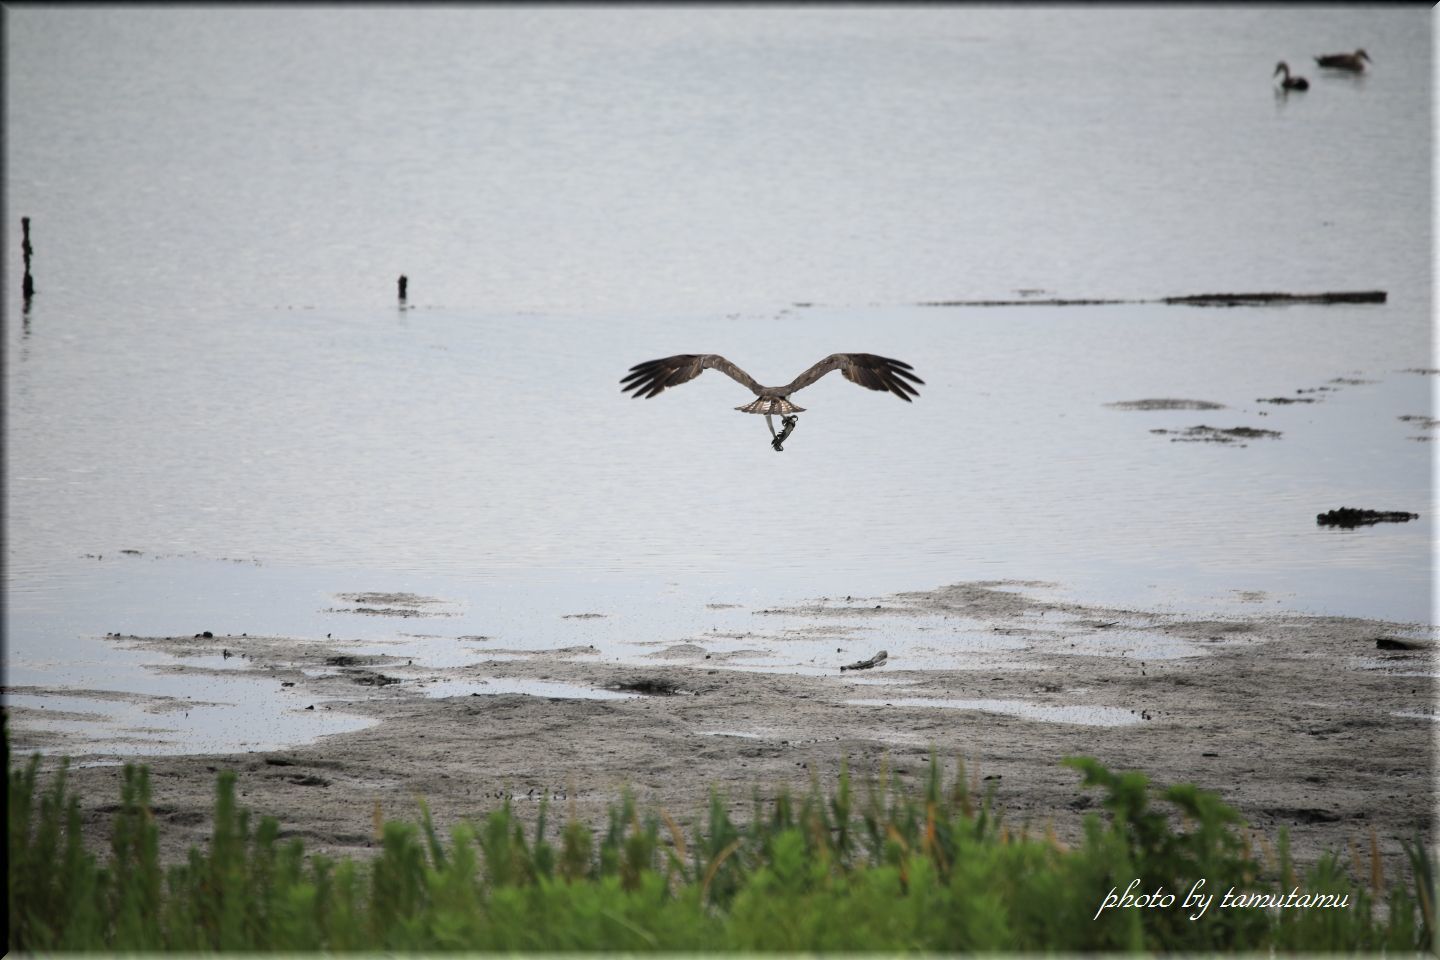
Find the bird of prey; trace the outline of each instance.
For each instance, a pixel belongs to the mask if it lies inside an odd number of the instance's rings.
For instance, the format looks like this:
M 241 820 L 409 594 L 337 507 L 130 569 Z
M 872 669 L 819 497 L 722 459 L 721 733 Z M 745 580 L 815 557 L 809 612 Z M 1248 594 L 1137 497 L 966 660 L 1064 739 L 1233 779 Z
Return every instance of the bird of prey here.
M 1322 67 L 1347 71 L 1357 73 L 1363 72 L 1365 68 L 1365 61 L 1371 61 L 1364 49 L 1358 49 L 1353 53 L 1334 54 L 1318 56 L 1314 58 L 1317 64 Z
M 621 381 L 623 392 L 631 392 L 634 398 L 654 397 L 664 390 L 695 378 L 707 368 L 716 368 L 749 389 L 758 399 L 734 409 L 744 412 L 764 415 L 772 437 L 771 446 L 778 452 L 798 421 L 798 414 L 805 411 L 790 401 L 791 394 L 813 383 L 832 370 L 839 369 L 847 380 L 869 389 L 890 392 L 908 403 L 918 392 L 912 384 L 924 384 L 923 380 L 914 374 L 910 365 L 901 361 L 866 353 L 835 353 L 816 363 L 788 384 L 772 387 L 763 386 L 724 356 L 683 354 L 636 364 Z M 771 415 L 781 415 L 783 432 L 776 434 Z

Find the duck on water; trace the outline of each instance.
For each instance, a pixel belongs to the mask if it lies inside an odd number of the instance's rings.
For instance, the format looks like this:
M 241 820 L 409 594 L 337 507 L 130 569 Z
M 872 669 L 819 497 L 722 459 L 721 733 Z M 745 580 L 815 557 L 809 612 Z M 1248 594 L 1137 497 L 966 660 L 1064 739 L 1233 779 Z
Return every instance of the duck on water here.
M 1320 67 L 1356 73 L 1362 73 L 1365 69 L 1365 62 L 1372 62 L 1365 50 L 1358 49 L 1353 53 L 1346 53 L 1315 56 L 1315 61 Z
M 1273 75 L 1284 75 L 1280 86 L 1286 90 L 1308 90 L 1309 86 L 1308 80 L 1302 76 L 1292 76 L 1287 63 L 1280 61 L 1277 66 Z

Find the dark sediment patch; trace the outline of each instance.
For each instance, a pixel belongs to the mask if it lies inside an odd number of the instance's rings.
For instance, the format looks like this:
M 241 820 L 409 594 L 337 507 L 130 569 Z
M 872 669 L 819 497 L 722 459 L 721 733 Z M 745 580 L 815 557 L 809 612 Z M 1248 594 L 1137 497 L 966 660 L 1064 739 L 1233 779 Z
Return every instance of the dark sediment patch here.
M 1169 435 L 1172 442 L 1203 442 L 1246 445 L 1238 441 L 1263 438 L 1278 439 L 1283 434 L 1279 431 L 1248 427 L 1219 428 L 1206 425 L 1200 425 L 1181 430 L 1153 429 L 1149 432 L 1161 435 Z
M 285 781 L 298 786 L 328 786 L 330 781 L 322 777 L 306 774 L 300 774 L 298 775 L 289 775 L 281 777 Z
M 352 608 L 328 608 L 322 612 L 331 613 L 350 613 L 371 616 L 408 618 L 420 617 L 456 616 L 456 613 L 440 611 L 423 611 L 415 608 L 405 607 L 375 607 L 361 606 Z
M 1329 823 L 1344 819 L 1340 813 L 1322 808 L 1278 806 L 1267 808 L 1263 811 L 1266 815 L 1282 823 L 1287 821 L 1291 823 L 1306 824 Z
M 1318 398 L 1306 397 L 1288 397 L 1279 396 L 1268 398 L 1257 398 L 1257 402 L 1281 405 L 1300 403 L 1308 404 L 1318 402 Z
M 322 612 L 329 613 L 350 613 L 370 616 L 399 617 L 407 618 L 418 617 L 457 616 L 455 612 L 429 609 L 447 602 L 435 598 L 400 592 L 357 592 L 337 594 L 336 599 L 345 603 L 356 604 L 352 607 L 331 607 Z
M 372 671 L 360 669 L 346 669 L 346 677 L 355 683 L 364 686 L 382 687 L 402 682 L 397 678 L 388 676 Z
M 675 681 L 661 677 L 654 677 L 620 681 L 616 683 L 612 689 L 623 692 L 637 693 L 649 696 L 673 696 L 680 692 L 679 686 Z
M 345 602 L 361 604 L 377 604 L 411 606 L 417 606 L 443 603 L 439 599 L 408 593 L 362 592 L 354 593 L 336 594 L 337 599 Z
M 1145 411 L 1166 410 L 1210 410 L 1225 409 L 1225 405 L 1216 402 L 1190 399 L 1166 398 L 1149 398 L 1140 400 L 1105 403 L 1106 407 L 1123 410 Z

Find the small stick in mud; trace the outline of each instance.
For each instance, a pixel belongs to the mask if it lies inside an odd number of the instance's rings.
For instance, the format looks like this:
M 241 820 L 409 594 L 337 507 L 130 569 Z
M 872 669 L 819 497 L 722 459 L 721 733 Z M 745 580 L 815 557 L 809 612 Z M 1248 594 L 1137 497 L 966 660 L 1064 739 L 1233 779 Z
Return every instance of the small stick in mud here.
M 839 667 L 842 672 L 853 670 L 870 669 L 885 662 L 888 657 L 887 651 L 883 650 L 867 660 L 862 660 L 852 664 Z
M 403 274 L 399 276 L 397 284 L 398 288 L 398 299 L 403 302 L 407 299 L 407 292 L 408 280 L 407 276 Z

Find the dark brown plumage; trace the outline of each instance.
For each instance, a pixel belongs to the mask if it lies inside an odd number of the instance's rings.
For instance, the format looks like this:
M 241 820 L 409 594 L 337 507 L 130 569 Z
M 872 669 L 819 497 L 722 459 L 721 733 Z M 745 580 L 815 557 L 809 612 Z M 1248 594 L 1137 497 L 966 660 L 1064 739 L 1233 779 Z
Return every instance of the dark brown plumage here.
M 1272 76 L 1283 74 L 1283 79 L 1280 86 L 1286 90 L 1308 90 L 1309 86 L 1308 80 L 1302 76 L 1291 76 L 1290 69 L 1284 61 L 1278 63 L 1275 72 Z
M 753 402 L 737 409 L 755 413 L 791 412 L 786 407 L 799 411 L 787 402 L 790 394 L 811 384 L 832 370 L 839 369 L 847 380 L 872 390 L 889 392 L 908 402 L 919 393 L 912 384 L 924 384 L 923 380 L 914 374 L 910 365 L 901 361 L 865 353 L 836 353 L 816 363 L 787 385 L 774 387 L 762 386 L 747 373 L 720 355 L 678 355 L 634 365 L 621 381 L 623 391 L 632 393 L 635 398 L 656 396 L 665 389 L 692 380 L 707 368 L 717 369 L 748 388 L 761 400 L 774 403 Z
M 1358 73 L 1364 71 L 1366 61 L 1371 61 L 1364 49 L 1358 49 L 1353 53 L 1334 54 L 1318 56 L 1314 58 L 1317 64 L 1322 67 Z

